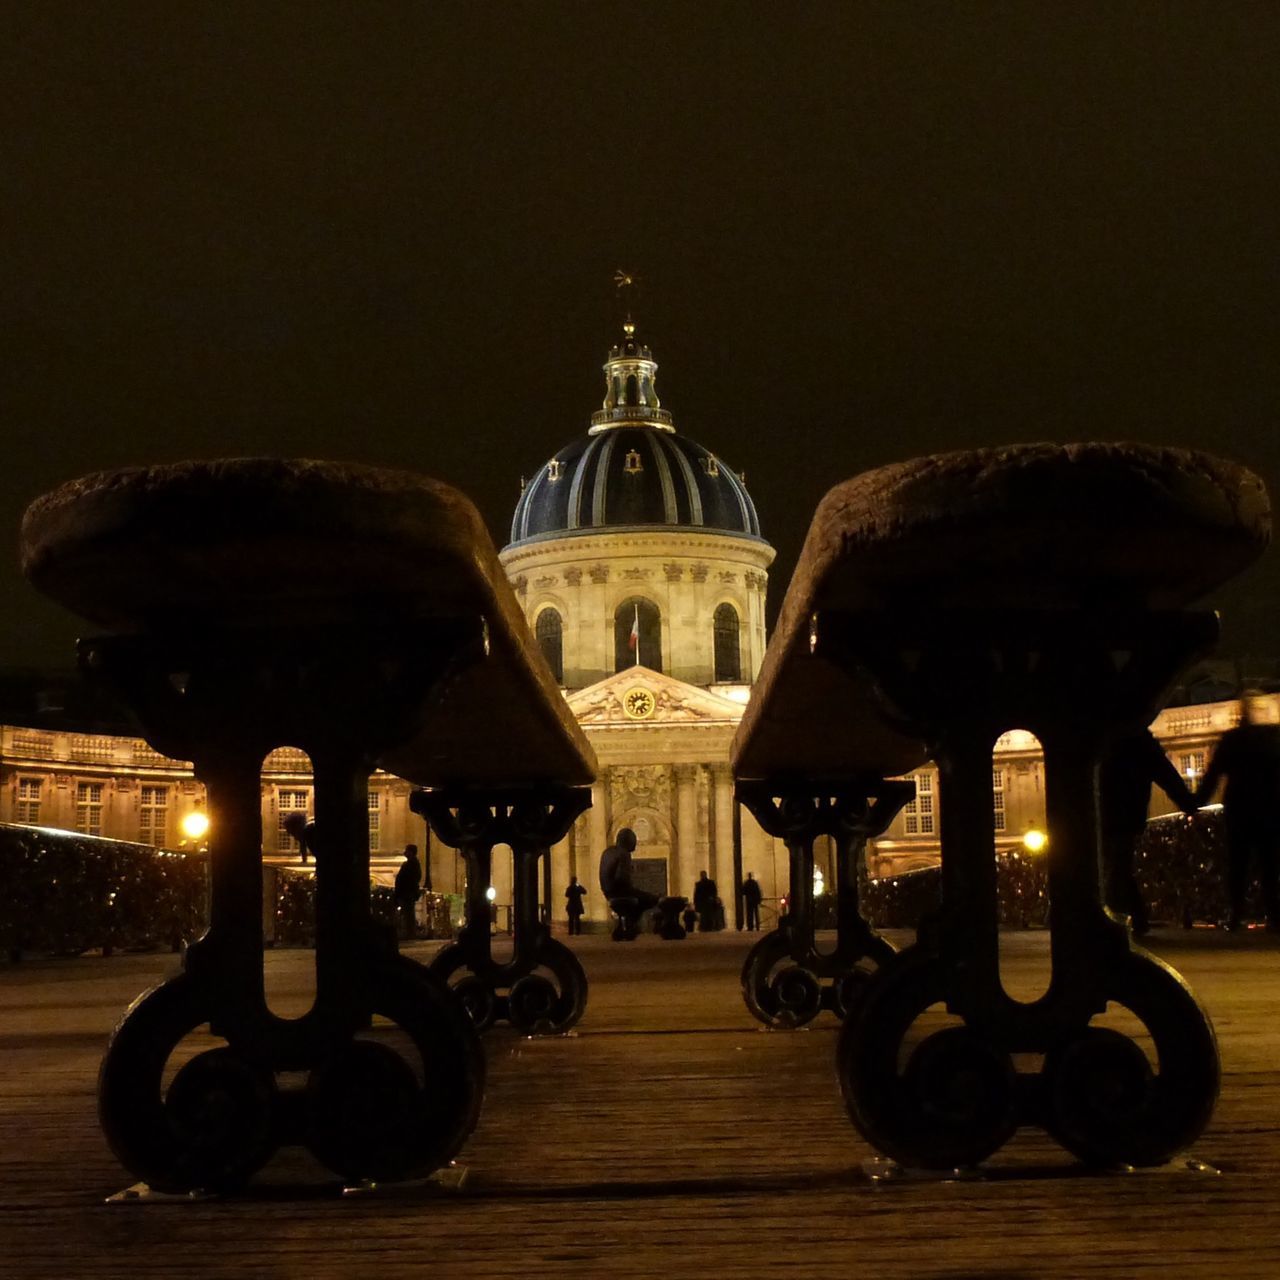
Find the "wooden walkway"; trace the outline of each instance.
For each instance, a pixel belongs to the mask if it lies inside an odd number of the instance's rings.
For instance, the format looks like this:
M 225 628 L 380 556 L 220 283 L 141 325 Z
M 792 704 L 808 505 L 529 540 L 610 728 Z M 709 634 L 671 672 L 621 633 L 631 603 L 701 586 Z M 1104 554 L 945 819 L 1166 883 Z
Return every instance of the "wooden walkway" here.
M 1212 1011 L 1227 1073 L 1215 1121 L 1192 1155 L 1214 1169 L 1180 1167 L 1128 1175 L 1082 1176 L 1048 1139 L 1024 1134 L 1002 1153 L 988 1176 L 967 1181 L 873 1180 L 872 1154 L 847 1121 L 832 1068 L 836 1024 L 826 1015 L 810 1030 L 788 1033 L 759 1030 L 743 1008 L 737 981 L 746 935 L 696 936 L 677 944 L 646 937 L 626 947 L 593 936 L 575 941 L 593 984 L 588 1011 L 575 1036 L 524 1041 L 501 1029 L 488 1038 L 490 1080 L 481 1125 L 463 1154 L 466 1177 L 459 1189 L 411 1187 L 341 1199 L 302 1158 L 275 1165 L 254 1196 L 240 1201 L 103 1202 L 129 1182 L 104 1146 L 94 1114 L 95 1073 L 108 1029 L 133 995 L 173 966 L 170 956 L 38 961 L 0 971 L 0 1277 L 299 1277 L 698 1276 L 1177 1277 L 1280 1276 L 1280 945 L 1271 937 L 1198 931 L 1158 935 L 1153 947 L 1184 972 Z M 300 1006 L 309 976 L 310 953 L 284 951 L 268 957 L 272 995 L 282 1012 Z M 1044 962 L 1046 935 L 1008 935 L 1011 972 L 1027 994 Z

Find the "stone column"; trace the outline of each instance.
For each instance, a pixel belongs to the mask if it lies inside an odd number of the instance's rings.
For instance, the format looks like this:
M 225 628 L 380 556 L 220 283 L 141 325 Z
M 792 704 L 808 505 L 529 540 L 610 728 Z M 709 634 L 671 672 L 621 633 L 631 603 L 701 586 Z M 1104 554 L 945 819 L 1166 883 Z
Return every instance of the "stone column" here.
M 712 878 L 716 880 L 728 917 L 732 917 L 732 906 L 737 890 L 733 877 L 733 779 L 729 766 L 718 766 L 713 767 L 714 845 L 714 867 L 709 869 Z
M 676 850 L 675 884 L 669 884 L 668 893 L 690 897 L 701 868 L 695 865 L 697 844 L 696 778 L 698 765 L 681 764 L 674 767 L 676 787 Z
M 606 921 L 610 919 L 608 905 L 600 891 L 597 871 L 600 856 L 610 843 L 607 807 L 607 773 L 602 768 L 600 777 L 592 786 L 593 806 L 587 813 L 590 848 L 577 858 L 579 879 L 588 889 L 586 918 L 596 921 Z

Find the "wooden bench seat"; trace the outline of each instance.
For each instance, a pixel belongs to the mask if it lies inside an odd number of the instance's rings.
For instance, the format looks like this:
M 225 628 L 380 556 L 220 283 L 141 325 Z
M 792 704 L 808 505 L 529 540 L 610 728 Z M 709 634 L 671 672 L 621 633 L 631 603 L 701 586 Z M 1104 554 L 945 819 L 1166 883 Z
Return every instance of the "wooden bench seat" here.
M 571 955 L 557 972 L 549 938 L 538 933 L 536 863 L 588 803 L 595 759 L 538 652 L 479 515 L 463 494 L 433 479 L 369 467 L 309 460 L 239 459 L 126 469 L 76 480 L 31 504 L 21 530 L 23 567 L 33 584 L 102 632 L 80 643 L 82 666 L 126 698 L 155 749 L 191 761 L 210 798 L 211 928 L 187 949 L 182 975 L 142 996 L 117 1028 L 100 1074 L 100 1113 L 110 1143 L 124 1167 L 161 1190 L 234 1189 L 261 1167 L 279 1145 L 301 1143 L 343 1178 L 388 1180 L 423 1175 L 451 1159 L 476 1123 L 483 1089 L 484 1059 L 465 1005 L 441 979 L 403 956 L 370 916 L 367 781 L 375 764 L 450 796 L 444 811 L 459 821 L 468 849 L 497 831 L 517 852 L 516 897 L 524 929 L 525 988 L 510 994 L 530 1025 L 580 1016 L 586 981 Z M 313 763 L 316 873 L 316 1000 L 301 1019 L 277 1018 L 266 1005 L 262 971 L 261 764 L 280 745 L 302 748 Z M 223 1044 L 192 1057 L 166 1087 L 165 1064 L 182 1040 L 206 1022 Z M 396 1045 L 361 1036 L 379 1016 L 402 1028 Z M 489 885 L 487 862 L 468 878 L 472 898 Z M 548 967 L 561 985 L 532 971 Z
M 838 810 L 873 790 L 875 777 L 905 772 L 931 756 L 937 765 L 942 898 L 912 947 L 878 965 L 847 1010 L 837 1062 L 850 1117 L 870 1142 L 899 1161 L 948 1168 L 985 1159 L 1022 1124 L 1038 1124 L 1081 1159 L 1096 1164 L 1159 1164 L 1197 1138 L 1211 1114 L 1220 1068 L 1209 1022 L 1177 975 L 1131 945 L 1124 923 L 1106 915 L 1098 892 L 1099 764 L 1110 743 L 1147 725 L 1181 670 L 1213 647 L 1217 619 L 1186 608 L 1253 562 L 1270 537 L 1270 508 L 1262 481 L 1235 463 L 1187 450 L 1130 444 L 1035 444 L 940 455 L 881 468 L 838 485 L 819 504 L 732 756 L 741 798 L 792 850 L 792 890 L 803 900 L 814 834 L 842 830 Z M 1043 999 L 1024 1005 L 1006 995 L 999 978 L 991 753 L 1001 732 L 1030 729 L 1044 745 L 1053 979 Z M 793 965 L 772 979 L 779 1005 L 813 1006 L 801 949 L 784 936 L 754 969 L 756 1001 L 770 994 L 758 981 L 786 942 Z M 1113 1004 L 1144 1025 L 1156 1051 L 1149 1057 L 1125 1033 L 1092 1020 Z M 963 1022 L 937 1031 L 925 1014 L 939 1003 Z M 1014 1068 L 1014 1054 L 1038 1057 L 1041 1069 Z

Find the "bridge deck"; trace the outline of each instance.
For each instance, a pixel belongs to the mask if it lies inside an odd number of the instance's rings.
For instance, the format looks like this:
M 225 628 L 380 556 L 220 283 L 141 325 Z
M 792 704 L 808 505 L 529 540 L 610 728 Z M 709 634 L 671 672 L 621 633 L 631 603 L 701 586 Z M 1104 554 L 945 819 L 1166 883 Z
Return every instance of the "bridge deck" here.
M 458 1192 L 407 1188 L 342 1200 L 318 1185 L 319 1171 L 301 1164 L 272 1166 L 271 1183 L 247 1201 L 105 1205 L 104 1198 L 127 1182 L 104 1145 L 94 1115 L 95 1071 L 108 1029 L 132 995 L 171 966 L 170 956 L 38 961 L 0 970 L 0 1266 L 2 1277 L 413 1276 L 605 1275 L 622 1278 L 694 1274 L 824 1276 L 1260 1276 L 1280 1270 L 1280 1037 L 1275 1010 L 1280 986 L 1280 947 L 1269 936 L 1196 932 L 1158 935 L 1154 946 L 1186 974 L 1216 1019 L 1226 1074 L 1216 1120 L 1191 1155 L 1222 1170 L 1218 1175 L 1181 1168 L 1133 1175 L 1081 1176 L 1048 1139 L 1021 1134 L 998 1158 L 999 1175 L 969 1182 L 870 1181 L 863 1166 L 873 1155 L 845 1118 L 832 1067 L 836 1026 L 825 1016 L 808 1032 L 764 1032 L 748 1016 L 736 987 L 745 935 L 711 935 L 665 944 L 649 937 L 623 947 L 596 936 L 573 940 L 592 980 L 591 1000 L 577 1036 L 526 1042 L 503 1030 L 488 1037 L 490 1083 L 480 1127 L 463 1154 L 468 1176 Z M 282 952 L 268 956 L 269 986 L 278 1009 L 298 1007 L 308 981 L 310 953 Z M 1012 975 L 1030 984 L 1044 959 L 1044 933 L 1008 935 Z M 310 1180 L 306 1195 L 282 1184 Z

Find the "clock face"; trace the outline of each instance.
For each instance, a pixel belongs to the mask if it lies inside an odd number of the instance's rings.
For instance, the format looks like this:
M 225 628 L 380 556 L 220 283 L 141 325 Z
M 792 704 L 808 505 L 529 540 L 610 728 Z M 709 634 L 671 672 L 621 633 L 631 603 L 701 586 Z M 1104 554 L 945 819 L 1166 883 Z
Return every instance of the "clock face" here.
M 623 696 L 623 709 L 628 716 L 634 719 L 645 719 L 652 715 L 655 708 L 655 700 L 653 695 L 647 688 L 637 686 L 627 691 Z

